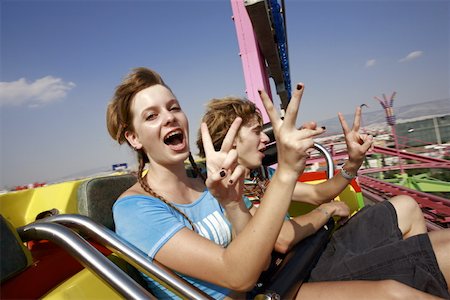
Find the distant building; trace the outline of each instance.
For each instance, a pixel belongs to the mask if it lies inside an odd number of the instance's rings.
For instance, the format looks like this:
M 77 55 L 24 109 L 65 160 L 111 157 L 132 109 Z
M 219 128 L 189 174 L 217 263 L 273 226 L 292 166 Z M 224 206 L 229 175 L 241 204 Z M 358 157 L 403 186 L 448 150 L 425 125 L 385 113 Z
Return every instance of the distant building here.
M 402 122 L 399 120 L 395 126 L 399 145 L 399 148 L 423 146 L 433 144 L 444 144 L 450 142 L 450 115 L 444 115 L 442 116 L 438 116 L 417 118 Z

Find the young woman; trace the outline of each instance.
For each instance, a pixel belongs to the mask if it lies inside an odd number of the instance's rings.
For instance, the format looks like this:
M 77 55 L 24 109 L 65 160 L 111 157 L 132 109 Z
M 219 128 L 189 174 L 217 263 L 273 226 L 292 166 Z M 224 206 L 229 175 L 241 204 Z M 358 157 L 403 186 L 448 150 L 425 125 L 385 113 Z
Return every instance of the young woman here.
M 107 124 L 110 135 L 121 144 L 126 142 L 137 152 L 139 163 L 138 182 L 120 196 L 113 208 L 116 233 L 161 263 L 175 271 L 215 299 L 245 297 L 245 292 L 252 289 L 260 274 L 266 267 L 291 199 L 297 177 L 304 166 L 307 154 L 306 150 L 313 145 L 312 137 L 323 132 L 321 128 L 299 130 L 295 129 L 295 121 L 302 92 L 302 84 L 295 91 L 283 122 L 271 112 L 277 138 L 278 168 L 265 192 L 264 200 L 255 216 L 251 217 L 242 200 L 242 181 L 244 168 L 237 164 L 237 153 L 232 144 L 242 120 L 238 118 L 233 122 L 218 152 L 214 148 L 206 125 L 202 123 L 202 134 L 207 164 L 207 178 L 204 183 L 202 179 L 188 177 L 183 163 L 190 155 L 188 141 L 188 121 L 175 95 L 156 72 L 143 68 L 138 68 L 128 75 L 117 88 L 107 110 Z M 368 282 L 357 282 L 304 284 L 301 291 L 304 295 L 313 297 L 325 287 L 334 298 L 363 295 L 381 298 L 393 296 L 400 290 L 413 294 L 415 290 L 392 281 Z M 145 277 L 157 298 L 175 297 L 175 295 L 149 278 Z M 419 293 L 424 299 L 431 296 Z
M 423 215 L 415 200 L 407 196 L 398 196 L 371 208 L 365 208 L 334 234 L 330 243 L 312 273 L 312 281 L 365 279 L 370 280 L 395 279 L 422 290 L 443 297 L 449 297 L 447 283 L 450 279 L 450 229 L 427 233 Z M 349 208 L 342 202 L 330 201 L 343 190 L 362 164 L 366 152 L 372 144 L 372 137 L 359 134 L 361 109 L 357 108 L 353 125 L 351 130 L 342 115 L 339 115 L 347 146 L 349 157 L 342 170 L 335 177 L 317 185 L 312 185 L 298 182 L 293 193 L 293 200 L 317 204 L 318 208 L 307 214 L 285 221 L 274 249 L 283 253 L 305 237 L 315 232 L 326 223 L 330 216 L 348 216 Z M 253 102 L 236 98 L 224 98 L 210 101 L 202 121 L 207 124 L 215 148 L 219 148 L 222 143 L 225 128 L 229 127 L 231 121 L 238 117 L 243 120 L 233 144 L 238 154 L 238 163 L 246 168 L 246 177 L 250 176 L 252 170 L 260 167 L 264 156 L 263 151 L 269 139 L 262 130 L 262 119 Z M 312 122 L 303 124 L 303 128 L 316 129 L 316 124 Z M 201 156 L 205 155 L 199 139 L 197 143 Z M 255 196 L 255 191 L 248 191 L 251 196 Z M 255 214 L 256 208 L 252 207 L 250 211 Z

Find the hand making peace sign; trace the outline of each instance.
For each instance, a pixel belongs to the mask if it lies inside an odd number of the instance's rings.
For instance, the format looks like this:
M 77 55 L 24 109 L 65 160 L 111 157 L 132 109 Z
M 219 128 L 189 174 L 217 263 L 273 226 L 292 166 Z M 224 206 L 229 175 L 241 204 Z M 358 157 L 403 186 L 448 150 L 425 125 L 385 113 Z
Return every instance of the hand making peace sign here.
M 361 107 L 357 107 L 354 119 L 352 128 L 350 130 L 344 117 L 341 113 L 338 113 L 339 120 L 341 124 L 345 138 L 349 159 L 349 163 L 353 165 L 352 167 L 356 168 L 355 173 L 359 169 L 364 159 L 366 153 L 371 147 L 373 142 L 373 138 L 371 135 L 363 134 L 359 132 L 360 128 L 361 118 Z
M 297 129 L 295 125 L 301 100 L 303 94 L 304 86 L 301 82 L 297 86 L 287 107 L 284 119 L 281 119 L 278 113 L 274 107 L 272 101 L 264 91 L 260 91 L 260 95 L 264 106 L 265 107 L 271 122 L 276 140 L 278 156 L 278 168 L 281 168 L 295 172 L 297 175 L 303 171 L 308 155 L 306 151 L 310 148 L 312 148 L 314 143 L 311 138 L 324 132 L 324 128 L 317 128 L 313 129 L 309 128 Z
M 207 179 L 205 183 L 212 195 L 222 203 L 222 205 L 225 205 L 231 201 L 240 201 L 243 188 L 243 178 L 245 168 L 237 164 L 237 151 L 233 147 L 233 142 L 236 136 L 242 122 L 242 119 L 238 117 L 234 120 L 225 137 L 220 150 L 216 151 L 214 148 L 208 128 L 205 122 L 201 124 L 201 130 L 202 140 L 204 148 L 207 168 Z

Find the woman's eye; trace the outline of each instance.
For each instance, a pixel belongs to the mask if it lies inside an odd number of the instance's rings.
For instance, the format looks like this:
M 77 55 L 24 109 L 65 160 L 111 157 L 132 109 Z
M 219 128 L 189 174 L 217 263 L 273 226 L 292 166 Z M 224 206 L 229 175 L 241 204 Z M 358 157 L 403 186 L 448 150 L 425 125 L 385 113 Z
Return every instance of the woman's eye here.
M 179 111 L 182 109 L 178 106 L 174 106 L 170 108 L 170 111 Z
M 157 116 L 157 114 L 148 114 L 145 119 L 148 121 L 149 120 L 154 120 Z

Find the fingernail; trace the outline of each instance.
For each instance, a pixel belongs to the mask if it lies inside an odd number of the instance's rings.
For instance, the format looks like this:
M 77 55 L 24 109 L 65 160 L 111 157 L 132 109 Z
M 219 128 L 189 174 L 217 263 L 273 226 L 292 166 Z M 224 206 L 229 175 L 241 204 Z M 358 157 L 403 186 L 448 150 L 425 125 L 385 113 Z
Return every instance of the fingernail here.
M 302 89 L 302 85 L 301 84 L 297 84 L 297 90 L 301 90 Z
M 261 90 L 257 90 L 259 95 L 263 94 L 262 93 L 262 91 Z
M 326 127 L 325 126 L 321 126 L 322 129 L 325 130 L 326 130 Z
M 222 178 L 225 177 L 226 173 L 225 170 L 221 170 L 220 175 Z
M 230 179 L 229 182 L 231 184 L 233 184 L 233 180 Z

